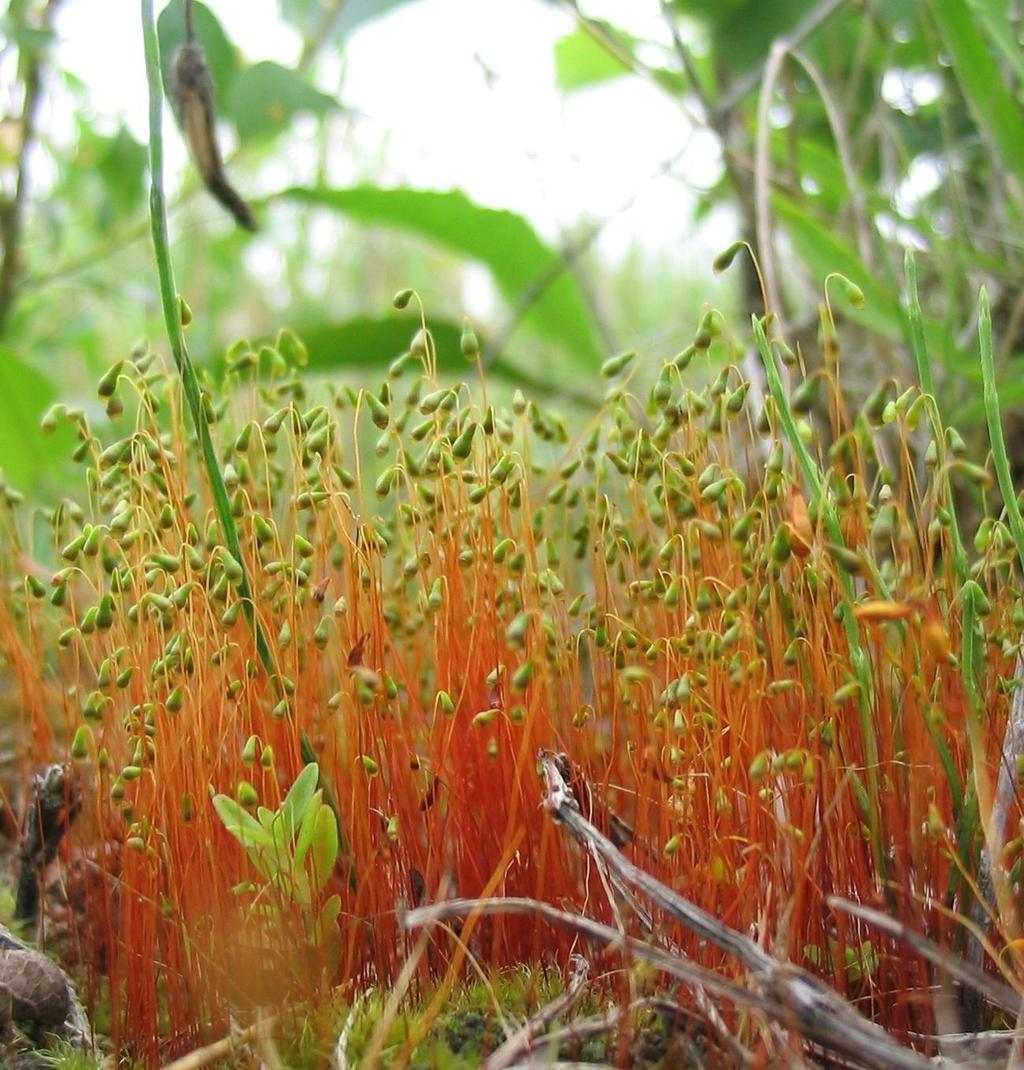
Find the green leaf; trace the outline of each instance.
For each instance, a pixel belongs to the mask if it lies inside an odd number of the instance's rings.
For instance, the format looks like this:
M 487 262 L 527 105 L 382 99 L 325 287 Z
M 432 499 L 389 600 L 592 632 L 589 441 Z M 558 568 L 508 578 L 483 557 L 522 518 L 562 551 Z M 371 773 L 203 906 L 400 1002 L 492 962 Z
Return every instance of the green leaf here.
M 362 223 L 397 227 L 428 238 L 456 253 L 486 264 L 504 295 L 513 305 L 527 297 L 563 265 L 560 256 L 542 241 L 527 220 L 513 212 L 478 206 L 461 191 L 437 192 L 403 188 L 385 189 L 369 186 L 346 188 L 289 188 L 276 196 L 336 210 Z M 595 326 L 578 283 L 569 271 L 562 270 L 535 300 L 523 318 L 523 324 L 564 347 L 576 370 L 594 371 L 604 357 Z
M 803 953 L 806 960 L 816 968 L 820 968 L 825 960 L 825 956 L 820 945 L 808 944 L 803 946 Z
M 253 817 L 230 796 L 219 794 L 213 797 L 214 808 L 226 829 L 246 848 L 256 848 L 273 849 L 273 839 L 257 820 Z
M 74 435 L 69 426 L 59 426 L 52 436 L 45 435 L 39 425 L 40 418 L 56 397 L 57 391 L 50 379 L 32 367 L 6 346 L 0 346 L 0 471 L 5 479 L 16 487 L 23 489 L 31 484 L 44 472 L 52 471 L 53 463 L 67 451 L 74 440 Z
M 313 895 L 309 880 L 305 872 L 297 871 L 284 877 L 279 883 L 282 893 L 307 910 L 312 906 Z
M 101 139 L 107 143 L 100 153 L 96 168 L 103 181 L 114 213 L 130 213 L 141 201 L 144 191 L 144 179 L 147 165 L 148 151 L 146 146 L 134 139 L 123 124 L 112 138 Z
M 852 982 L 859 983 L 865 976 L 872 977 L 877 973 L 879 963 L 879 956 L 871 941 L 863 941 L 858 948 L 846 947 L 845 956 L 847 975 Z
M 334 370 L 344 368 L 386 369 L 392 361 L 408 351 L 413 337 L 419 329 L 420 322 L 402 314 L 382 318 L 358 317 L 333 324 L 306 327 L 296 332 L 306 346 L 309 368 L 314 371 Z M 429 327 L 435 343 L 439 368 L 443 371 L 463 372 L 466 366 L 459 347 L 460 327 L 446 321 L 430 321 Z
M 297 831 L 315 794 L 319 777 L 319 768 L 315 762 L 306 765 L 299 774 L 281 805 L 280 813 L 291 837 Z
M 322 942 L 324 938 L 336 924 L 341 911 L 342 902 L 340 896 L 336 893 L 326 901 L 320 911 L 317 921 L 317 943 Z
M 557 41 L 554 48 L 556 82 L 559 89 L 568 92 L 603 83 L 630 73 L 630 66 L 610 51 L 582 27 Z M 630 55 L 636 42 L 635 38 L 606 24 L 602 24 L 603 29 Z
M 225 112 L 235 123 L 240 139 L 248 142 L 280 132 L 298 114 L 324 115 L 341 107 L 335 99 L 315 89 L 294 71 L 271 61 L 263 61 L 243 70 L 236 79 Z
M 0 35 L 7 41 L 12 43 L 18 48 L 22 62 L 29 58 L 36 58 L 44 53 L 56 38 L 56 32 L 51 28 L 40 28 L 28 25 L 23 21 L 24 15 L 19 18 L 13 18 L 8 15 L 0 17 Z
M 1019 181 L 1024 182 L 1024 112 L 1006 86 L 1000 66 L 996 62 L 965 0 L 933 0 L 931 8 L 957 78 L 978 128 L 994 145 Z
M 291 870 L 291 865 L 293 838 L 293 830 L 289 823 L 289 817 L 282 806 L 271 825 L 272 847 L 266 851 L 262 864 L 267 875 L 273 877 Z
M 340 935 L 337 924 L 341 911 L 342 904 L 340 896 L 336 892 L 323 905 L 313 924 L 310 936 L 313 945 L 327 954 L 327 963 L 328 975 L 334 974 L 340 966 L 342 948 Z
M 375 375 L 386 369 L 393 360 L 407 352 L 420 324 L 407 316 L 396 315 L 380 318 L 358 317 L 333 324 L 306 327 L 296 332 L 307 348 L 309 370 L 319 372 L 358 368 Z M 488 376 L 530 390 L 537 396 L 558 395 L 573 397 L 590 407 L 599 401 L 599 395 L 590 396 L 574 389 L 564 376 L 553 375 L 541 378 L 527 372 L 513 359 L 497 356 L 488 366 Z M 442 320 L 431 320 L 428 325 L 435 344 L 440 373 L 463 378 L 469 367 L 460 351 L 461 326 Z M 477 331 L 482 346 L 486 351 L 486 338 Z
M 320 891 L 331 877 L 337 859 L 339 842 L 336 819 L 330 808 L 321 804 L 317 813 L 311 853 L 312 861 L 312 879 L 315 892 Z
M 1007 15 L 1005 0 L 967 0 L 978 25 L 982 27 L 989 38 L 1000 52 L 1004 60 L 1012 66 L 1019 81 L 1024 79 L 1024 52 L 1016 32 Z
M 312 844 L 316 828 L 316 823 L 322 799 L 322 792 L 318 791 L 314 795 L 302 818 L 298 831 L 294 851 L 294 865 L 297 869 L 303 866 L 308 852 Z
M 567 93 L 602 84 L 633 73 L 636 46 L 641 43 L 640 39 L 603 20 L 591 20 L 608 41 L 608 45 L 587 29 L 582 27 L 557 41 L 554 47 L 556 84 L 561 91 Z M 689 80 L 678 71 L 648 65 L 647 72 L 664 91 L 675 97 L 684 95 L 690 88 Z M 703 88 L 709 95 L 713 95 L 713 72 L 706 55 L 692 57 Z
M 789 130 L 773 130 L 770 135 L 770 144 L 773 156 L 780 167 L 786 167 L 792 162 L 800 180 L 810 179 L 818 189 L 809 195 L 820 208 L 827 206 L 829 211 L 837 211 L 849 203 L 850 195 L 848 181 L 837 153 L 832 146 L 810 137 L 799 137 L 794 144 Z
M 681 98 L 692 90 L 691 81 L 681 72 L 665 68 L 651 68 L 650 74 L 654 81 L 666 92 L 675 98 Z M 713 102 L 717 94 L 713 65 L 710 61 L 710 55 L 706 53 L 699 56 L 692 56 L 693 67 L 698 83 L 708 100 Z
M 238 53 L 216 17 L 204 3 L 196 2 L 194 12 L 196 34 L 205 51 L 218 102 L 222 104 L 229 100 L 240 68 Z M 170 73 L 174 55 L 185 39 L 183 0 L 170 0 L 159 16 L 157 26 L 160 48 L 162 75 L 165 88 L 170 85 Z

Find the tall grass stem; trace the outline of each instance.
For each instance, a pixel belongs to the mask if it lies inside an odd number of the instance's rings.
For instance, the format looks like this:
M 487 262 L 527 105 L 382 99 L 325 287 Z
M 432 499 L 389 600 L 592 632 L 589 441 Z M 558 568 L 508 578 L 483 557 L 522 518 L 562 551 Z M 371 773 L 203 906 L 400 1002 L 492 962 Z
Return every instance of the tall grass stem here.
M 1021 564 L 1024 569 L 1024 522 L 1016 495 L 1002 427 L 1000 405 L 994 365 L 991 312 L 987 291 L 983 286 L 979 299 L 979 338 L 984 404 L 997 480 L 1004 504 L 1009 528 L 1015 542 Z
M 163 94 L 159 40 L 154 15 L 152 0 L 141 0 L 141 8 L 149 103 L 150 221 L 162 308 L 169 342 L 198 441 L 203 465 L 207 474 L 223 539 L 228 550 L 243 570 L 238 589 L 244 612 L 254 632 L 258 654 L 267 672 L 274 676 L 273 658 L 255 612 L 248 573 L 224 480 L 218 463 L 202 401 L 200 386 L 185 343 L 179 302 L 171 260 L 163 179 Z
M 878 773 L 879 750 L 871 708 L 873 690 L 870 663 L 860 643 L 857 622 L 853 611 L 854 589 L 849 575 L 844 572 L 840 574 L 844 595 L 842 617 L 855 675 L 860 685 L 858 692 L 858 709 L 867 767 L 869 805 L 866 814 L 880 879 L 885 879 L 886 863 L 881 826 L 880 786 Z M 774 399 L 780 423 L 799 466 L 821 511 L 829 538 L 839 546 L 845 542 L 837 510 L 828 496 L 826 484 L 818 467 L 800 436 L 774 355 L 761 322 L 755 315 L 752 320 L 755 339 L 763 360 L 769 390 Z

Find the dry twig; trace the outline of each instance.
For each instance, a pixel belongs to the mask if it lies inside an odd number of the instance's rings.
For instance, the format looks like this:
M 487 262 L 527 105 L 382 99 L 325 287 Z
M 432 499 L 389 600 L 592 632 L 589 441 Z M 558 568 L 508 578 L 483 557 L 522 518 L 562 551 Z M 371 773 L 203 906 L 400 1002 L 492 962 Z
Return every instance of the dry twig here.
M 766 1012 L 772 1007 L 764 998 L 712 971 L 632 937 L 624 935 L 618 930 L 581 915 L 561 910 L 536 900 L 520 897 L 497 897 L 488 899 L 454 899 L 416 908 L 405 915 L 403 922 L 406 928 L 418 928 L 469 915 L 532 914 L 558 925 L 595 944 L 619 951 L 631 958 L 648 962 L 656 968 L 690 985 L 702 985 L 713 994 L 742 1006 Z
M 571 973 L 565 991 L 543 1007 L 505 1040 L 484 1062 L 482 1070 L 506 1070 L 530 1055 L 535 1046 L 534 1042 L 547 1028 L 550 1024 L 568 1012 L 578 1001 L 583 994 L 590 979 L 589 963 L 581 956 L 575 955 L 570 958 Z
M 872 909 L 839 897 L 830 897 L 827 901 L 829 906 L 858 918 L 887 934 L 905 943 L 914 951 L 955 978 L 984 996 L 991 1004 L 1015 1016 L 1021 1008 L 1022 996 L 1009 986 L 998 981 L 986 974 L 971 962 L 958 958 L 926 937 L 910 930 L 900 922 Z
M 30 161 L 37 137 L 37 120 L 42 97 L 43 80 L 46 52 L 42 49 L 34 53 L 27 48 L 19 58 L 23 68 L 23 101 L 20 120 L 20 141 L 17 152 L 17 176 L 13 196 L 0 207 L 0 326 L 0 335 L 5 331 L 16 297 L 19 284 L 23 274 L 23 244 L 24 218 L 28 197 Z M 48 0 L 35 30 L 44 35 L 51 31 L 61 0 Z
M 261 1019 L 252 1026 L 191 1052 L 184 1056 L 165 1065 L 162 1070 L 199 1070 L 213 1062 L 229 1055 L 241 1047 L 268 1034 L 276 1022 L 278 1016 L 272 1015 Z
M 571 768 L 565 756 L 542 750 L 539 758 L 546 785 L 545 806 L 572 836 L 620 885 L 643 893 L 658 908 L 740 962 L 748 970 L 750 988 L 700 966 L 680 954 L 666 951 L 587 917 L 526 898 L 456 899 L 414 909 L 403 918 L 406 928 L 428 926 L 457 917 L 526 912 L 567 929 L 586 940 L 648 964 L 686 984 L 760 1016 L 770 1027 L 790 1029 L 809 1050 L 834 1065 L 865 1067 L 874 1070 L 932 1070 L 937 1063 L 893 1040 L 883 1029 L 860 1014 L 833 990 L 801 967 L 774 959 L 752 940 L 723 923 L 630 862 L 581 812 L 578 800 L 570 784 Z M 1021 1003 L 1013 990 L 954 959 L 931 942 L 875 912 L 841 900 L 830 900 L 830 906 L 842 909 L 907 942 L 916 951 L 971 986 L 1004 1010 L 1015 1012 Z M 940 1042 L 951 1055 L 962 1055 L 972 1065 L 993 1065 L 990 1052 L 1012 1053 L 1016 1032 L 920 1039 Z M 592 1032 L 615 1028 L 639 1003 L 622 1011 L 574 1025 L 544 1038 L 546 1043 L 556 1043 L 575 1032 Z M 486 1065 L 487 1070 L 508 1070 L 514 1042 L 522 1048 L 519 1033 L 500 1048 Z M 547 1024 L 554 1016 L 552 1004 L 534 1022 Z M 540 1030 L 527 1028 L 532 1037 Z

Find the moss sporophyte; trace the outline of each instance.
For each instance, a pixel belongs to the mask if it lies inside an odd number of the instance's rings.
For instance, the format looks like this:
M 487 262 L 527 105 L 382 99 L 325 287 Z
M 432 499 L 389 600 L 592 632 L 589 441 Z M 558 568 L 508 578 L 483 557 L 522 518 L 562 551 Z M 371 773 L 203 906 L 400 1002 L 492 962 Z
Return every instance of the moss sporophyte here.
M 987 303 L 981 305 L 982 362 L 998 496 L 984 457 L 966 457 L 927 390 L 927 350 L 918 353 L 922 386 L 886 382 L 855 412 L 842 392 L 842 352 L 827 301 L 822 307 L 820 370 L 807 373 L 808 348 L 786 346 L 770 315 L 737 326 L 709 307 L 668 360 L 629 351 L 604 362 L 605 400 L 567 416 L 530 392 L 480 379 L 480 344 L 469 326 L 459 338 L 471 382 L 441 378 L 430 323 L 410 290 L 394 300 L 409 316 L 409 345 L 374 389 L 312 379 L 297 335 L 233 346 L 218 381 L 190 363 L 162 211 L 159 130 L 153 135 L 154 233 L 172 364 L 153 346 L 119 359 L 98 384 L 112 421 L 100 435 L 84 410 L 58 406 L 43 421 L 75 428 L 83 493 L 48 513 L 49 548 L 25 555 L 26 506 L 4 486 L 0 645 L 18 680 L 32 758 L 67 745 L 83 780 L 83 811 L 72 836 L 91 876 L 77 886 L 81 955 L 115 1010 L 112 1039 L 152 1067 L 163 1063 L 169 1038 L 191 1038 L 245 1010 L 301 999 L 304 1006 L 397 982 L 446 993 L 468 958 L 493 970 L 568 959 L 575 937 L 528 914 L 471 917 L 424 942 L 400 924 L 405 910 L 434 900 L 495 894 L 577 906 L 608 902 L 601 868 L 567 842 L 540 801 L 538 752 L 568 754 L 574 790 L 610 839 L 707 913 L 817 972 L 848 997 L 871 1001 L 877 1020 L 897 1031 L 929 1033 L 931 1008 L 910 996 L 931 984 L 926 964 L 885 935 L 869 945 L 828 899 L 969 907 L 988 829 L 1021 631 L 1021 523 L 1000 438 Z M 676 918 L 663 917 L 658 936 L 696 961 L 714 965 L 712 951 Z M 1020 890 L 1021 854 L 996 875 L 1001 903 Z M 742 369 L 755 346 L 768 382 L 762 402 Z M 613 969 L 607 986 L 626 1003 L 637 978 Z M 22 575 L 23 561 L 52 560 L 52 581 Z M 151 17 L 146 32 L 151 88 L 160 81 Z M 941 936 L 939 913 L 915 908 L 915 922 Z
M 89 882 L 82 937 L 119 991 L 117 1035 L 155 1053 L 165 1031 L 189 1030 L 273 986 L 308 1000 L 342 982 L 362 988 L 397 977 L 415 943 L 397 921 L 402 904 L 485 892 L 499 874 L 506 894 L 578 902 L 596 876 L 557 836 L 539 806 L 535 754 L 555 741 L 572 756 L 653 872 L 738 928 L 782 924 L 763 904 L 786 904 L 787 938 L 795 949 L 828 947 L 826 896 L 871 901 L 886 880 L 959 901 L 970 894 L 961 873 L 978 858 L 978 777 L 995 768 L 1022 615 L 1015 525 L 994 512 L 973 521 L 977 534 L 956 528 L 946 434 L 923 484 L 906 443 L 920 394 L 911 386 L 896 395 L 888 423 L 864 413 L 806 435 L 817 408 L 797 415 L 775 369 L 763 449 L 748 398 L 715 408 L 723 377 L 682 379 L 676 364 L 615 359 L 611 394 L 578 442 L 565 435 L 563 419 L 532 399 L 480 404 L 469 385 L 439 385 L 430 370 L 429 331 L 422 356 L 403 362 L 388 391 L 364 392 L 386 410 L 386 452 L 362 450 L 365 405 L 330 384 L 320 400 L 285 357 L 231 371 L 209 396 L 219 418 L 209 427 L 239 545 L 226 549 L 174 375 L 149 348 L 121 362 L 100 388 L 124 397 L 124 436 L 101 442 L 82 413 L 56 413 L 80 430 L 87 497 L 51 513 L 54 583 L 11 583 L 3 641 L 29 695 L 47 693 L 44 646 L 58 650 L 70 752 L 90 790 L 77 837 L 112 879 Z M 565 955 L 571 940 L 527 917 L 481 920 L 471 938 L 472 953 L 496 968 L 536 960 L 539 945 Z M 867 969 L 850 969 L 847 952 L 820 954 L 812 965 L 847 993 L 867 984 L 906 991 L 922 979 L 882 942 Z M 53 745 L 43 702 L 26 701 L 40 753 Z M 895 1000 L 878 1009 L 887 1025 L 915 1024 L 913 1005 Z M 440 980 L 456 953 L 442 941 L 420 967 Z M 265 659 L 242 609 L 248 599 L 268 648 Z M 666 922 L 670 938 L 700 957 L 689 933 Z M 720 337 L 704 359 L 736 357 Z

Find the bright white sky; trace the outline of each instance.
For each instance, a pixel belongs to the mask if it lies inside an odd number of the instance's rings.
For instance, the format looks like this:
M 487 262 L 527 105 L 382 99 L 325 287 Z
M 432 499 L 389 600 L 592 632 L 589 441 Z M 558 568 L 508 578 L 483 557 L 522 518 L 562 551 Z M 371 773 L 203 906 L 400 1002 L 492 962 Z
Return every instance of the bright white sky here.
M 559 225 L 612 214 L 637 193 L 635 205 L 609 225 L 598 244 L 604 254 L 618 259 L 634 242 L 652 254 L 673 250 L 682 258 L 692 258 L 692 197 L 687 188 L 711 185 L 718 176 L 718 150 L 709 135 L 691 128 L 680 108 L 659 90 L 635 77 L 565 97 L 555 88 L 553 44 L 574 28 L 568 13 L 540 0 L 418 0 L 360 28 L 347 42 L 343 63 L 338 63 L 340 98 L 359 115 L 353 134 L 363 160 L 383 159 L 374 181 L 443 189 L 459 186 L 480 203 L 521 211 L 550 239 L 556 239 Z M 97 19 L 97 0 L 67 0 L 60 19 L 61 63 L 88 84 L 96 114 L 112 127 L 122 118 L 139 138 L 144 138 L 147 108 L 137 0 L 102 0 L 103 16 Z M 276 0 L 206 0 L 247 59 L 295 63 L 300 47 L 299 37 L 278 19 Z M 608 17 L 637 35 L 668 43 L 657 0 L 588 0 L 587 13 Z M 650 179 L 662 164 L 687 147 L 674 179 Z M 340 158 L 333 180 L 341 183 L 367 178 Z M 281 184 L 303 178 L 282 164 Z M 180 146 L 170 158 L 172 166 L 181 166 Z M 485 68 L 496 76 L 489 88 Z

